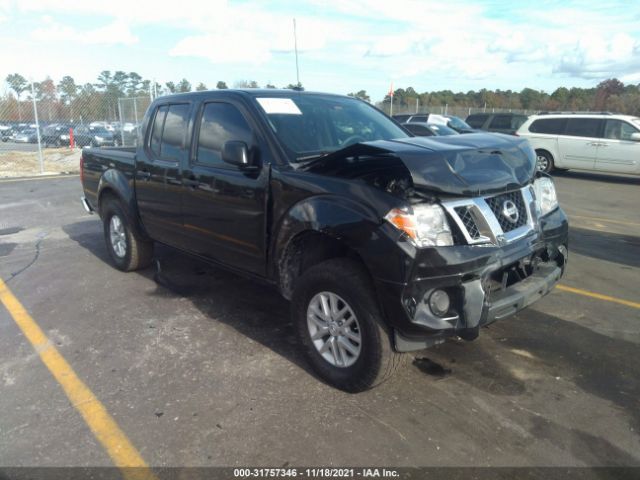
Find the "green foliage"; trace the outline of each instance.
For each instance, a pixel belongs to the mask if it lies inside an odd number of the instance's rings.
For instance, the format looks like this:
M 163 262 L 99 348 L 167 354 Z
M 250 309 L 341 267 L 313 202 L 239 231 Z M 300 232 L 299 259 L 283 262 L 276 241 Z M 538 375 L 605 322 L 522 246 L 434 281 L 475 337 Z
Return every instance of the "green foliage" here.
M 348 96 L 355 97 L 361 99 L 365 101 L 370 102 L 370 97 L 367 93 L 366 90 L 360 90 L 360 91 L 353 93 L 353 92 L 348 94 Z
M 535 111 L 551 111 L 555 110 L 568 111 L 609 111 L 634 115 L 640 115 L 640 85 L 625 85 L 616 78 L 603 81 L 594 88 L 570 88 L 560 87 L 550 94 L 540 90 L 525 88 L 519 92 L 508 90 L 481 90 L 455 93 L 450 90 L 446 90 L 418 93 L 412 87 L 395 89 L 393 99 L 394 111 L 414 111 L 417 99 L 419 106 L 440 106 L 478 108 L 523 109 Z M 390 98 L 387 94 L 380 105 L 388 110 Z
M 219 89 L 226 89 L 228 88 L 226 83 L 223 81 L 218 81 L 216 85 L 216 88 Z

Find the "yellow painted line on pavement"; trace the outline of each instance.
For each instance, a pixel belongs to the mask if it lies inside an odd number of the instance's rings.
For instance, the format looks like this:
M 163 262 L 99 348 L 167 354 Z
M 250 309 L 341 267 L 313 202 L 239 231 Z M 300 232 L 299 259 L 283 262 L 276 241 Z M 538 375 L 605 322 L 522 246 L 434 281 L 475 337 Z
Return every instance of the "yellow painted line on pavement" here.
M 563 285 L 558 285 L 555 287 L 559 290 L 572 293 L 589 297 L 597 299 L 611 302 L 619 304 L 638 309 L 640 309 L 640 303 L 635 302 L 593 292 L 576 288 Z
M 10 178 L 0 178 L 0 183 L 5 183 L 20 182 L 31 181 L 44 180 L 61 179 L 79 177 L 79 174 L 61 174 L 59 175 L 52 175 L 32 177 Z
M 2 279 L 0 279 L 0 301 L 11 315 L 18 326 L 36 351 L 47 368 L 63 389 L 69 400 L 74 407 L 82 416 L 96 438 L 103 446 L 115 465 L 120 468 L 124 478 L 128 480 L 155 480 L 155 477 L 137 450 L 131 443 L 125 434 L 119 427 L 103 405 L 77 375 L 69 364 L 47 337 L 35 321 L 9 289 Z

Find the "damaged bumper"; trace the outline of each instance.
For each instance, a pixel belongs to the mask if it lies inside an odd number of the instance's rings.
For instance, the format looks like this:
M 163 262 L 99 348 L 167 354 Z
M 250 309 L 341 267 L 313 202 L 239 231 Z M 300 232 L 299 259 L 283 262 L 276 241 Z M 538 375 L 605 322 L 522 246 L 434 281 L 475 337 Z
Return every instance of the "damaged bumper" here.
M 394 331 L 396 350 L 401 351 L 418 350 L 440 343 L 450 336 L 457 336 L 470 340 L 477 338 L 480 327 L 512 315 L 532 304 L 550 292 L 563 274 L 568 258 L 568 226 L 566 217 L 560 208 L 541 220 L 540 230 L 511 244 L 499 247 L 475 246 L 445 247 L 417 250 L 408 274 L 407 282 L 401 284 L 379 280 L 377 286 L 383 309 Z M 434 307 L 430 300 L 435 291 L 445 291 L 450 301 L 448 310 L 434 313 Z

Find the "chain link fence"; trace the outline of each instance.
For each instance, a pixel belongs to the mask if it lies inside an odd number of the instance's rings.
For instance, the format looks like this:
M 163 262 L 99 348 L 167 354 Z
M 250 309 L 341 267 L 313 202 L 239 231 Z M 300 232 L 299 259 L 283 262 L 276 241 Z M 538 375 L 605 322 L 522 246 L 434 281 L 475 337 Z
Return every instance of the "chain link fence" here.
M 140 123 L 152 99 L 150 95 L 124 97 L 115 92 L 86 88 L 73 95 L 66 94 L 52 84 L 52 88 L 44 89 L 40 83 L 40 88 L 36 90 L 29 85 L 18 95 L 11 90 L 0 96 L 0 177 L 29 175 L 43 173 L 77 172 L 81 148 L 87 146 L 118 146 L 135 147 Z M 398 105 L 394 103 L 393 114 L 429 113 L 454 115 L 464 119 L 472 113 L 486 112 L 490 113 L 509 112 L 529 115 L 537 112 L 533 110 L 511 109 L 504 108 L 437 105 Z M 378 107 L 390 114 L 390 103 L 379 103 Z
M 19 96 L 12 92 L 0 94 L 0 177 L 23 176 L 37 174 L 74 173 L 78 171 L 81 147 L 90 146 L 135 146 L 137 142 L 138 127 L 151 101 L 150 96 L 122 97 L 99 91 L 81 94 L 71 98 L 55 90 L 46 94 L 38 94 L 27 87 Z

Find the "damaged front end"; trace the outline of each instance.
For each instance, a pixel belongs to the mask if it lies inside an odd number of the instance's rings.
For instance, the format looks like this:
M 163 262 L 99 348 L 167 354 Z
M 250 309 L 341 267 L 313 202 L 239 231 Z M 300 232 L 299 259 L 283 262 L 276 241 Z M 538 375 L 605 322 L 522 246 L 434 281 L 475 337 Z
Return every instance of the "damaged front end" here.
M 496 135 L 470 134 L 454 140 L 415 138 L 357 144 L 313 162 L 305 168 L 314 173 L 363 182 L 396 198 L 398 203 L 383 218 L 380 230 L 398 254 L 389 254 L 387 262 L 377 262 L 372 273 L 382 308 L 394 332 L 396 350 L 403 351 L 422 349 L 455 335 L 468 340 L 476 338 L 480 327 L 509 316 L 530 305 L 551 291 L 564 272 L 568 257 L 568 223 L 564 212 L 559 208 L 551 178 L 535 172 L 535 155 L 525 140 Z

